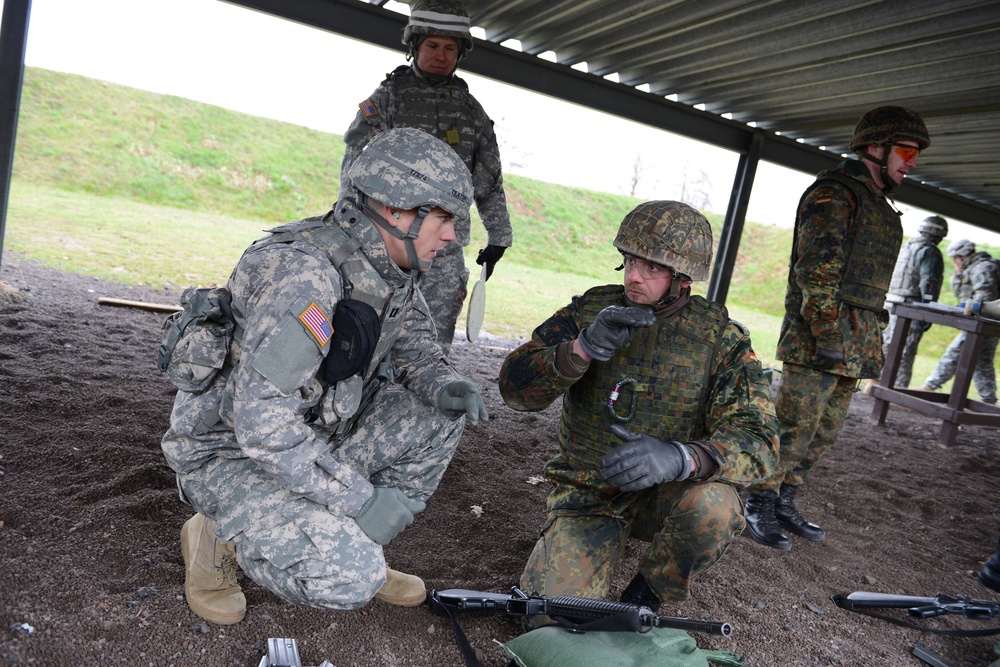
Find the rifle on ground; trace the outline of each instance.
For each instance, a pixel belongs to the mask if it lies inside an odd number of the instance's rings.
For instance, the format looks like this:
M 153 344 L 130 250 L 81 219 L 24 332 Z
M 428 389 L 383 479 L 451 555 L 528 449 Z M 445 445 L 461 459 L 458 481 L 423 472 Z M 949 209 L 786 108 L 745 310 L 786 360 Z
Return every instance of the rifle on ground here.
M 730 623 L 699 621 L 679 617 L 659 616 L 647 607 L 625 603 L 583 598 L 563 595 L 551 597 L 528 595 L 514 586 L 510 595 L 459 589 L 451 589 L 431 592 L 427 603 L 436 615 L 446 615 L 438 609 L 442 607 L 450 611 L 493 611 L 527 618 L 539 616 L 546 616 L 566 623 L 560 623 L 571 629 L 646 632 L 653 628 L 669 628 L 713 634 L 728 637 L 733 633 Z
M 885 609 L 906 609 L 909 617 L 921 619 L 947 615 L 960 615 L 968 619 L 984 621 L 1000 617 L 1000 602 L 972 599 L 967 596 L 951 596 L 939 594 L 935 597 L 924 597 L 875 593 L 861 591 L 845 595 L 836 595 L 831 599 L 838 607 L 907 627 L 937 634 L 966 637 L 976 637 L 1000 634 L 1000 627 L 980 630 L 942 630 L 923 627 L 894 618 L 873 613 L 865 610 L 874 608 Z
M 480 664 L 475 653 L 454 617 L 452 612 L 465 611 L 481 611 L 502 613 L 527 619 L 533 617 L 548 617 L 571 632 L 608 631 L 648 632 L 653 627 L 668 628 L 707 633 L 729 637 L 732 633 L 731 624 L 724 622 L 705 622 L 676 617 L 660 616 L 646 606 L 561 595 L 552 597 L 528 595 L 515 586 L 510 595 L 461 589 L 431 591 L 426 603 L 433 614 L 447 617 L 451 620 L 459 645 L 468 665 L 476 666 Z

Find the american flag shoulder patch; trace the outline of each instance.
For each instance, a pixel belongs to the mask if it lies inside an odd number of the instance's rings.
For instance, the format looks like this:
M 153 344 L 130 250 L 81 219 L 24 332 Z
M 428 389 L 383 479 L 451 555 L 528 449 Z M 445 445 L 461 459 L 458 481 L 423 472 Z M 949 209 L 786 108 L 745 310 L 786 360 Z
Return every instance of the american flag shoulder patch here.
M 378 110 L 371 98 L 367 98 L 358 105 L 363 114 L 367 117 L 378 115 Z
M 324 347 L 333 335 L 333 329 L 330 321 L 321 309 L 313 301 L 298 317 L 299 320 L 309 332 L 316 340 L 320 347 Z

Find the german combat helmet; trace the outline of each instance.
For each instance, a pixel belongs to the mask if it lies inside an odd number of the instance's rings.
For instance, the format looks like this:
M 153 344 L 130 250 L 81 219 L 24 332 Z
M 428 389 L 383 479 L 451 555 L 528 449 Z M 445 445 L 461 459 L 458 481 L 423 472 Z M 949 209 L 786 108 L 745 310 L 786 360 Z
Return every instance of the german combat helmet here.
M 406 210 L 418 209 L 417 216 L 405 234 L 378 215 L 366 198 L 360 204 L 373 221 L 394 236 L 403 240 L 413 271 L 419 266 L 412 240 L 418 236 L 423 220 L 433 207 L 438 207 L 453 215 L 457 224 L 468 219 L 473 195 L 473 187 L 469 170 L 452 148 L 433 136 L 415 128 L 394 128 L 373 137 L 348 170 L 348 177 L 352 185 L 367 197 L 394 208 Z
M 857 151 L 865 146 L 873 144 L 889 144 L 897 140 L 910 140 L 916 142 L 921 151 L 930 146 L 930 139 L 928 131 L 921 117 L 915 112 L 907 108 L 896 106 L 886 106 L 874 109 L 864 114 L 856 126 L 850 146 L 853 151 Z
M 460 0 L 415 0 L 411 6 L 408 22 L 403 32 L 402 42 L 410 47 L 410 56 L 415 58 L 417 48 L 423 37 L 434 35 L 453 37 L 459 46 L 459 59 L 465 56 L 473 47 L 469 15 Z
M 684 203 L 675 201 L 651 201 L 640 205 L 627 214 L 621 224 L 613 244 L 621 253 L 632 255 L 650 262 L 668 267 L 694 281 L 706 280 L 710 274 L 713 241 L 711 227 L 706 218 L 694 208 Z
M 919 226 L 916 232 L 932 237 L 943 238 L 947 236 L 948 232 L 948 223 L 943 217 L 934 215 L 925 218 Z

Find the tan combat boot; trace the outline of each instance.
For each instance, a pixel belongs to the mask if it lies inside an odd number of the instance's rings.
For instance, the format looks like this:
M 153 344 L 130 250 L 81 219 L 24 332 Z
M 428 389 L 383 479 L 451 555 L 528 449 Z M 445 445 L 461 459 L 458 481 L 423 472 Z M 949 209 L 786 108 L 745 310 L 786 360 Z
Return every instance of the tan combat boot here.
M 387 568 L 386 579 L 385 583 L 376 594 L 375 598 L 392 605 L 406 607 L 414 607 L 423 604 L 426 598 L 426 591 L 424 582 L 418 577 Z
M 181 544 L 185 567 L 185 591 L 186 599 L 191 610 L 201 617 L 211 622 L 226 625 L 238 623 L 244 618 L 246 610 L 246 600 L 236 580 L 237 565 L 235 548 L 231 543 L 218 540 L 214 533 L 215 521 L 197 513 L 184 524 L 181 533 Z

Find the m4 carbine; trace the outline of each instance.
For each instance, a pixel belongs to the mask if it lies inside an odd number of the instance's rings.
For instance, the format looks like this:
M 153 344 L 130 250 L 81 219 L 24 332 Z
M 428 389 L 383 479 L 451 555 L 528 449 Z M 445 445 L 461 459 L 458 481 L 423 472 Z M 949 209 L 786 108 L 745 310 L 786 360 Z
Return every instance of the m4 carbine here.
M 562 595 L 551 597 L 528 595 L 514 586 L 510 595 L 459 589 L 451 589 L 431 592 L 428 601 L 431 611 L 439 615 L 450 615 L 450 611 L 489 611 L 524 617 L 546 616 L 571 629 L 646 632 L 652 628 L 670 628 L 712 634 L 729 637 L 732 633 L 731 624 L 724 622 L 696 621 L 691 619 L 658 615 L 647 607 L 630 604 Z

